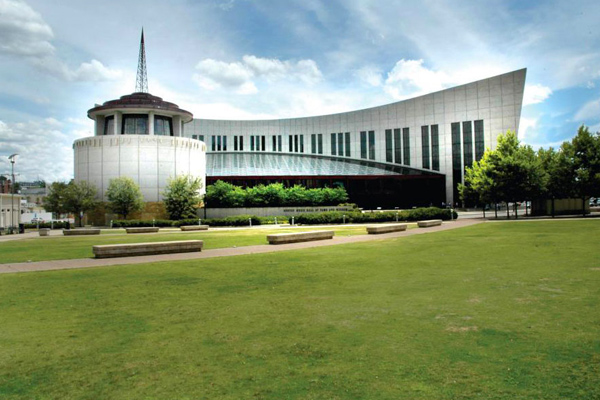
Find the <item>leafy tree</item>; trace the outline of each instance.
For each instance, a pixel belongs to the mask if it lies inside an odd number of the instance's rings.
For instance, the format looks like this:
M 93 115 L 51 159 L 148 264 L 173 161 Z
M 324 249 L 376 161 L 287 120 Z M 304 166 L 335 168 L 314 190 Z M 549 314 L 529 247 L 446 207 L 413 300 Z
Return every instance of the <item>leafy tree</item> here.
M 205 203 L 209 206 L 217 208 L 220 207 L 240 207 L 244 206 L 245 196 L 244 190 L 239 187 L 219 180 L 217 182 L 207 187 L 207 192 L 205 198 Z
M 48 193 L 43 199 L 43 206 L 45 210 L 54 213 L 56 218 L 60 218 L 62 214 L 64 214 L 68 211 L 65 204 L 66 196 L 66 192 L 68 185 L 64 182 L 53 182 L 48 189 Z
M 92 210 L 98 205 L 98 201 L 96 200 L 97 188 L 86 181 L 76 182 L 72 180 L 67 186 L 64 192 L 64 203 L 65 209 L 69 212 L 73 212 L 75 215 L 80 217 L 80 225 L 83 225 L 83 218 L 81 218 L 86 212 Z
M 202 180 L 188 175 L 181 175 L 169 180 L 167 186 L 163 192 L 163 200 L 168 214 L 171 220 L 178 220 L 196 217 L 196 211 L 199 206 L 201 201 L 200 190 L 202 187 Z
M 566 150 L 572 155 L 575 178 L 575 185 L 574 183 L 575 194 L 582 199 L 582 211 L 585 216 L 585 205 L 586 197 L 596 197 L 600 196 L 600 137 L 597 132 L 596 134 L 590 134 L 588 127 L 582 126 L 578 130 L 577 134 L 573 139 L 570 145 L 566 144 Z
M 547 173 L 547 182 L 544 189 L 542 197 L 551 199 L 552 203 L 552 216 L 555 216 L 555 199 L 569 198 L 573 196 L 575 179 L 574 178 L 573 161 L 570 155 L 570 144 L 565 142 L 558 151 L 554 150 L 551 146 L 548 150 L 542 148 L 538 152 L 538 157 L 543 170 Z
M 123 216 L 123 219 L 127 219 L 127 215 L 133 212 L 139 211 L 144 208 L 144 201 L 143 196 L 139 187 L 130 177 L 121 177 L 120 178 L 110 179 L 106 194 L 110 203 L 109 207 L 114 212 Z
M 496 150 L 486 152 L 481 160 L 468 169 L 465 178 L 465 185 L 460 185 L 459 189 L 464 199 L 476 197 L 484 203 L 491 201 L 506 201 L 508 213 L 508 203 L 538 198 L 544 189 L 547 177 L 532 147 L 520 145 L 515 132 L 508 131 L 505 135 L 499 135 Z

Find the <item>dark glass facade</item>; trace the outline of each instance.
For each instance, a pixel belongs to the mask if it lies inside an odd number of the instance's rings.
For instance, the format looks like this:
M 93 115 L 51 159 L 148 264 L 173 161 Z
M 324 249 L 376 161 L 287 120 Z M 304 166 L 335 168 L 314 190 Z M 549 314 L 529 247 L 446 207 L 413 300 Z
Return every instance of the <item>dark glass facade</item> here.
M 432 169 L 440 172 L 440 159 L 439 136 L 439 125 L 431 125 L 431 139 L 432 161 Z
M 410 132 L 408 127 L 402 129 L 403 137 L 403 161 L 404 165 L 410 165 L 411 160 L 410 145 Z
M 360 144 L 361 158 L 366 159 L 367 157 L 367 132 L 365 131 L 361 131 L 360 134 Z
M 457 185 L 462 182 L 462 168 L 461 145 L 461 134 L 460 123 L 456 122 L 451 124 L 452 155 L 452 170 L 453 184 L 454 196 L 455 202 L 458 202 L 459 197 L 458 196 Z
M 114 133 L 114 116 L 109 116 L 105 118 L 104 126 L 103 135 L 113 135 Z
M 474 120 L 475 140 L 475 160 L 478 161 L 482 158 L 485 151 L 484 130 L 484 125 L 483 120 Z
M 425 169 L 430 169 L 430 156 L 429 133 L 429 126 L 421 126 L 422 146 L 422 167 Z
M 401 130 L 398 128 L 393 130 L 394 150 L 394 162 L 398 164 L 402 164 L 402 157 L 401 152 L 402 154 L 401 139 Z
M 127 135 L 131 134 L 136 135 L 148 135 L 148 114 L 124 114 L 122 122 L 122 134 Z
M 158 116 L 154 116 L 154 135 L 163 136 L 173 136 L 172 121 L 171 117 Z
M 375 132 L 373 131 L 368 131 L 369 149 L 369 159 L 374 160 L 375 160 Z
M 350 136 L 350 132 L 346 132 L 345 135 L 345 156 L 347 157 L 351 157 L 351 151 Z
M 464 121 L 463 124 L 463 159 L 464 167 L 471 166 L 473 162 L 473 142 L 472 121 Z

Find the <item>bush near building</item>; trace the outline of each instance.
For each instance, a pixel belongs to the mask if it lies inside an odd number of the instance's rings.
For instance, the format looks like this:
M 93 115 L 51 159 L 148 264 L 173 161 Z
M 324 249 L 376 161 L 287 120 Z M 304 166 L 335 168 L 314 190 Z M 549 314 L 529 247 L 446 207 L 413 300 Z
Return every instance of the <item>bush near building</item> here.
M 217 181 L 212 185 L 208 186 L 205 198 L 205 203 L 211 208 L 260 207 L 299 206 L 323 206 L 336 205 L 348 201 L 348 196 L 346 190 L 342 187 L 308 189 L 300 185 L 295 185 L 286 189 L 281 183 L 277 183 L 266 185 L 258 185 L 253 187 L 245 188 L 221 181 Z

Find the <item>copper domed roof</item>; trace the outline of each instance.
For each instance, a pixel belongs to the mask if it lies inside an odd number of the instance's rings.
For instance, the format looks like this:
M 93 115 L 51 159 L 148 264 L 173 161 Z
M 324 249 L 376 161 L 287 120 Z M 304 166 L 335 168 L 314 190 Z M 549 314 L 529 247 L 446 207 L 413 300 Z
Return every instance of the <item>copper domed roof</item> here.
M 156 96 L 143 92 L 138 92 L 122 96 L 118 99 L 108 101 L 89 110 L 88 109 L 88 115 L 91 119 L 91 114 L 106 110 L 121 109 L 152 109 L 168 111 L 179 114 L 183 114 L 184 119 L 193 119 L 193 115 L 188 111 L 181 109 L 174 103 L 164 101 L 161 97 Z

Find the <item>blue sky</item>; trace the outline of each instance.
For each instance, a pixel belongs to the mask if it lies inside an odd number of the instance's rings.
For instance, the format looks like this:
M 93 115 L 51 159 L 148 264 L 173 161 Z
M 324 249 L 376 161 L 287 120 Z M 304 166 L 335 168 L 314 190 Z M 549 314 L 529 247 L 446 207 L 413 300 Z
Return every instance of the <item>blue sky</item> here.
M 243 0 L 168 1 L 140 0 L 116 1 L 58 0 L 0 0 L 0 173 L 9 172 L 8 154 L 20 153 L 17 166 L 20 180 L 69 180 L 73 174 L 72 140 L 92 135 L 93 126 L 85 112 L 95 104 L 134 92 L 140 29 L 145 28 L 150 92 L 173 102 L 201 118 L 234 119 L 279 118 L 327 114 L 385 104 L 526 67 L 528 71 L 525 98 L 519 135 L 522 142 L 538 147 L 556 146 L 572 137 L 581 123 L 600 131 L 600 32 L 597 28 L 600 1 L 459 1 L 297 0 L 277 1 Z

